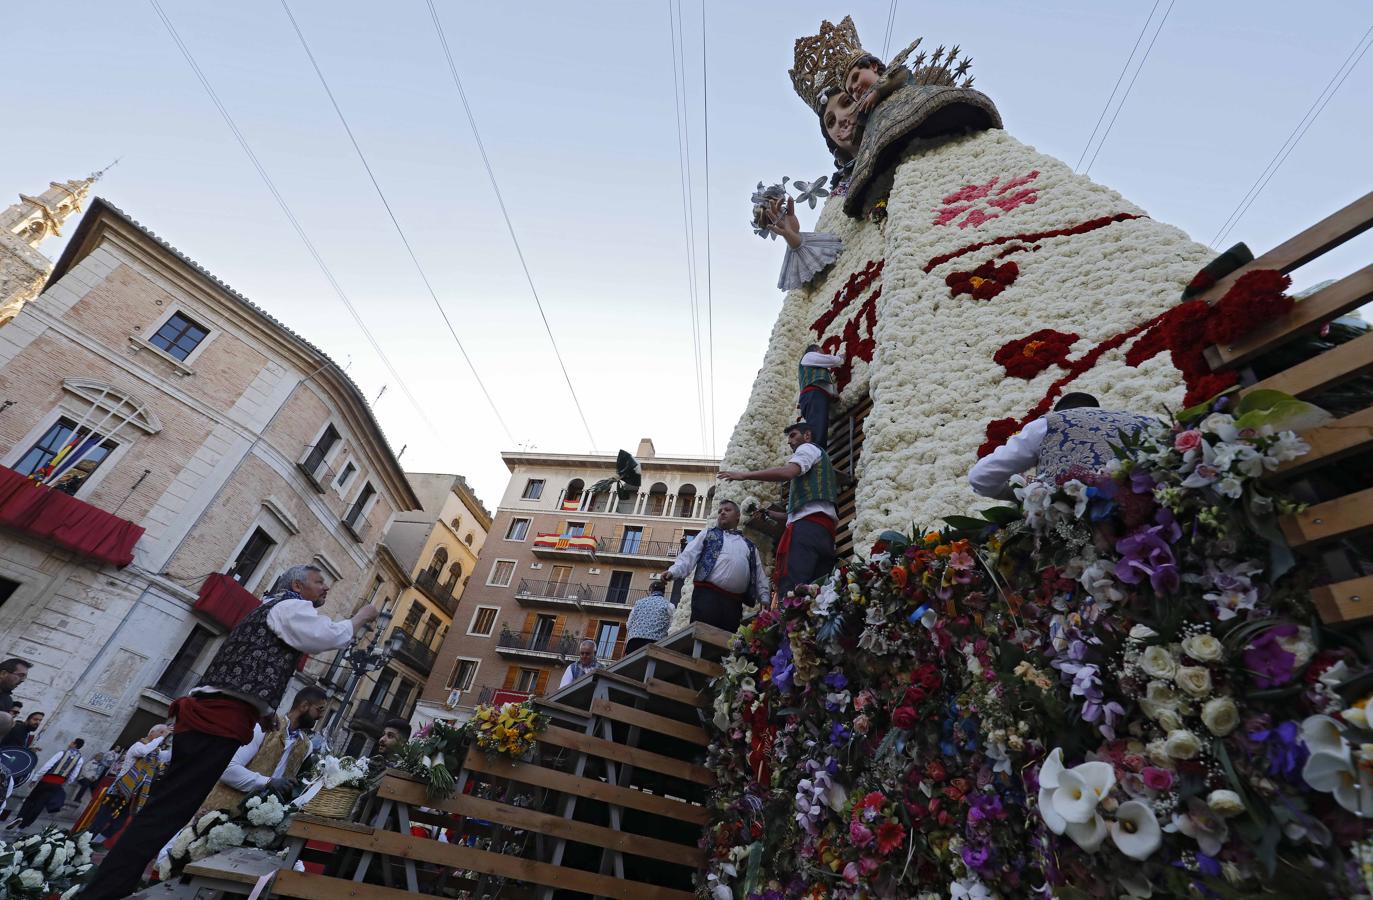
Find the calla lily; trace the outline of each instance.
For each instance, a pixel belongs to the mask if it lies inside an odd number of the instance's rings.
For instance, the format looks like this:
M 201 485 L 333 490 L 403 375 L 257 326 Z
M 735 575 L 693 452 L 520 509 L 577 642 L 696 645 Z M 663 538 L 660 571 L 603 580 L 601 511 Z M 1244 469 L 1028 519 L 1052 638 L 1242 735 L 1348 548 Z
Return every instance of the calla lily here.
M 1313 715 L 1304 720 L 1301 726 L 1304 743 L 1312 754 L 1323 752 L 1333 753 L 1348 759 L 1349 747 L 1343 736 L 1343 731 L 1339 723 L 1330 716 L 1320 715 Z
M 1125 855 L 1138 860 L 1145 860 L 1160 847 L 1162 831 L 1150 806 L 1137 800 L 1130 800 L 1120 805 L 1116 812 L 1116 820 L 1110 828 L 1112 838 L 1118 849 Z
M 1313 789 L 1331 794 L 1341 807 L 1360 816 L 1373 816 L 1373 779 L 1350 760 L 1349 749 L 1345 744 L 1342 754 L 1324 750 L 1312 753 L 1303 768 L 1302 777 Z
M 1059 777 L 1059 787 L 1053 792 L 1052 803 L 1054 811 L 1070 824 L 1079 824 L 1091 821 L 1099 799 L 1089 783 L 1073 770 L 1065 770 Z
M 1107 825 L 1099 814 L 1093 813 L 1085 823 L 1069 823 L 1067 827 L 1067 835 L 1082 849 L 1089 852 L 1095 852 L 1104 841 L 1108 833 Z
M 1065 769 L 1062 759 L 1062 748 L 1055 748 L 1046 756 L 1039 773 L 1039 783 L 1042 788 L 1057 788 L 1059 784 L 1059 776 Z
M 1067 821 L 1055 811 L 1053 803 L 1053 792 L 1059 787 L 1060 777 L 1064 771 L 1061 748 L 1056 748 L 1046 756 L 1039 773 L 1039 782 L 1038 807 L 1047 827 L 1055 834 L 1063 834 L 1067 827 Z

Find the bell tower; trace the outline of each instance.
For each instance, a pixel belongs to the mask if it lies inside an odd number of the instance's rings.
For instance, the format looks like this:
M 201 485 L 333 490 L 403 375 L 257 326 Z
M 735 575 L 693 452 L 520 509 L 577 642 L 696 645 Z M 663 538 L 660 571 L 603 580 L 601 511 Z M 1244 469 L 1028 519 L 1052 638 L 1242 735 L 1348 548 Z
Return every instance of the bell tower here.
M 103 169 L 85 178 L 51 183 L 48 189 L 38 196 L 19 194 L 19 201 L 0 212 L 0 328 L 20 313 L 24 304 L 38 294 L 44 281 L 52 269 L 53 263 L 36 248 L 48 236 L 61 235 L 61 227 L 73 215 L 79 213 L 92 185 L 105 173 Z

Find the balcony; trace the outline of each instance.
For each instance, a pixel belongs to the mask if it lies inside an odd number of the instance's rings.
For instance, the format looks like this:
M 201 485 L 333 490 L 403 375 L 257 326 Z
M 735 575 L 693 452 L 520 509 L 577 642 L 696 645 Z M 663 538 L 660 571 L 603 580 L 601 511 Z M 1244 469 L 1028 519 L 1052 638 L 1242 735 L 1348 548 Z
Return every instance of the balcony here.
M 622 536 L 618 542 L 608 542 L 608 545 L 598 547 L 597 556 L 600 559 L 643 563 L 648 562 L 669 562 L 676 558 L 681 546 L 679 542 L 667 541 L 645 541 L 633 539 L 633 536 Z
M 455 585 L 440 583 L 438 573 L 432 570 L 426 569 L 414 580 L 416 584 L 425 595 L 434 602 L 451 618 L 455 615 L 457 602 L 454 592 Z
M 601 612 L 609 612 L 627 615 L 630 608 L 635 602 L 648 594 L 647 588 L 625 588 L 610 586 L 589 586 L 590 593 L 584 597 L 581 604 L 583 609 Z
M 532 696 L 530 692 L 510 690 L 486 686 L 481 689 L 475 701 L 475 705 L 493 705 L 498 706 L 508 702 L 520 703 Z
M 314 444 L 308 444 L 304 447 L 310 451 L 296 465 L 313 488 L 320 494 L 326 493 L 328 487 L 338 473 L 333 467 L 325 462 L 324 458 L 331 446 L 323 448 Z
M 567 610 L 578 609 L 583 600 L 591 597 L 594 589 L 584 584 L 575 584 L 553 581 L 537 581 L 523 578 L 517 587 L 515 595 L 518 603 L 523 607 Z
M 385 722 L 396 714 L 380 705 L 370 701 L 359 701 L 355 706 L 350 720 L 350 724 L 353 730 L 362 732 L 378 738 L 383 730 Z
M 69 550 L 84 558 L 122 568 L 133 561 L 133 547 L 144 532 L 144 528 L 56 489 L 39 484 L 11 469 L 0 466 L 0 525 L 23 533 L 29 537 Z
M 393 638 L 400 638 L 399 645 L 393 656 L 396 660 L 427 676 L 433 668 L 436 654 L 430 647 L 410 633 L 397 628 L 392 634 Z
M 530 632 L 513 632 L 507 629 L 503 629 L 497 640 L 497 651 L 502 657 L 529 659 L 544 663 L 565 661 L 576 656 L 581 639 L 580 635 L 566 631 L 555 641 L 549 632 L 540 631 Z

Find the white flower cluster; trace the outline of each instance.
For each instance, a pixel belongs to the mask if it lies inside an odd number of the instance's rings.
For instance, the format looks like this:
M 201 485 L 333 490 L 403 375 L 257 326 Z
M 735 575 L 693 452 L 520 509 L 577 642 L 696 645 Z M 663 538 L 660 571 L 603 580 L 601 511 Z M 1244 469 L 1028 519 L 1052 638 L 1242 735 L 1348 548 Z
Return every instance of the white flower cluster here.
M 324 789 L 330 789 L 343 786 L 361 787 L 365 784 L 368 772 L 368 760 L 364 758 L 342 757 L 327 754 L 317 765 L 313 777 L 322 779 Z
M 61 828 L 49 827 L 43 831 L 23 838 L 10 845 L 0 844 L 0 898 L 13 893 L 36 896 L 60 895 L 61 900 L 69 900 L 82 886 L 81 881 L 91 868 L 91 836 L 86 832 L 74 837 Z

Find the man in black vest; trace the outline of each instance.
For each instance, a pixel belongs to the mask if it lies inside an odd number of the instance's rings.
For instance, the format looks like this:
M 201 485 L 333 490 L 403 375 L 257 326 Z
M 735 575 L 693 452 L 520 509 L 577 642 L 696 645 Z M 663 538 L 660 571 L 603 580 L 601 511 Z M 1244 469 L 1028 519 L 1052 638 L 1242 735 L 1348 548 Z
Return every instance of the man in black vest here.
M 317 612 L 329 590 L 316 566 L 295 566 L 282 577 L 290 587 L 247 614 L 226 638 L 197 687 L 172 705 L 171 714 L 176 720 L 173 756 L 165 773 L 155 782 L 147 803 L 79 895 L 86 900 L 117 900 L 133 893 L 146 866 L 173 835 L 192 818 L 220 778 L 239 747 L 251 739 L 255 721 L 275 713 L 301 656 L 347 647 L 358 630 L 376 618 L 378 611 L 368 603 L 347 620 L 333 621 Z

